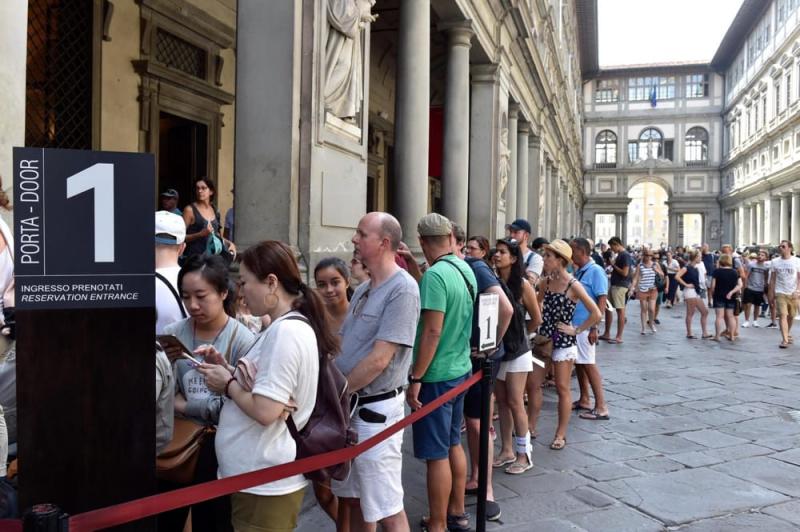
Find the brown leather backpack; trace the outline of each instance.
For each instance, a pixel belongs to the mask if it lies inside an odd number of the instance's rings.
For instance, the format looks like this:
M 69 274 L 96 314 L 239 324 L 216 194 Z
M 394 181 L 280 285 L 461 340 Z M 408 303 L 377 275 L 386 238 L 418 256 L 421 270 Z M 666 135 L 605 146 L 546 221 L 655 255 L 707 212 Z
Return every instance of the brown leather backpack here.
M 298 430 L 291 415 L 285 420 L 297 447 L 297 460 L 355 445 L 358 441 L 357 433 L 350 426 L 350 406 L 352 393 L 347 389 L 347 380 L 335 364 L 333 355 L 320 353 L 319 360 L 319 374 L 315 404 L 309 420 L 302 429 Z M 331 479 L 346 480 L 350 469 L 350 461 L 341 463 L 304 474 L 306 478 L 319 482 Z M 293 319 L 308 322 L 306 318 L 299 316 L 288 316 L 286 320 Z

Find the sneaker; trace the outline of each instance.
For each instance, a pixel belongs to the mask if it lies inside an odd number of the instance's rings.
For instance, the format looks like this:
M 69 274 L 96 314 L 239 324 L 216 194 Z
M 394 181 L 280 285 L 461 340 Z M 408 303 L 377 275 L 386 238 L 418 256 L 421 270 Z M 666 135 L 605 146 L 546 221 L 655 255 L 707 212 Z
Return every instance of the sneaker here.
M 487 521 L 498 521 L 502 515 L 499 504 L 494 501 L 490 501 L 486 500 L 486 517 Z
M 772 329 L 774 329 L 778 328 L 777 324 L 774 322 L 770 322 L 767 326 L 767 328 Z
M 655 319 L 654 322 L 656 325 L 660 325 L 661 323 L 659 319 Z
M 750 322 L 746 321 L 745 320 L 742 324 L 742 327 L 745 328 L 749 328 L 750 326 Z
M 757 321 L 753 321 L 752 324 L 753 327 L 756 328 L 760 328 L 761 326 Z

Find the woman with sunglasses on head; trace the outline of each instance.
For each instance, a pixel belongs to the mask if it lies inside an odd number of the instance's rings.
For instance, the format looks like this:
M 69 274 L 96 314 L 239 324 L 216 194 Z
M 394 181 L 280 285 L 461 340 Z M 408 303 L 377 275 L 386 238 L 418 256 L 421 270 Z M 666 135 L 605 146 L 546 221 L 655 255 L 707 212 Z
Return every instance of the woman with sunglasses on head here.
M 550 449 L 561 450 L 566 446 L 566 434 L 572 410 L 570 379 L 577 356 L 577 336 L 599 322 L 602 314 L 593 299 L 589 296 L 580 282 L 567 272 L 567 267 L 572 261 L 572 248 L 562 240 L 555 240 L 545 246 L 544 265 L 549 274 L 546 280 L 540 281 L 540 293 L 543 293 L 542 314 L 542 323 L 537 333 L 551 339 L 553 347 L 552 355 L 558 400 L 558 424 Z M 578 326 L 571 325 L 573 315 L 578 301 L 582 302 L 589 314 L 586 320 Z
M 541 314 L 535 290 L 527 279 L 523 257 L 519 242 L 514 239 L 508 238 L 497 241 L 493 260 L 500 279 L 505 283 L 514 312 L 511 322 L 518 325 L 509 327 L 503 338 L 504 355 L 498 372 L 495 391 L 500 417 L 502 448 L 493 465 L 497 467 L 507 466 L 504 471 L 509 474 L 521 474 L 533 467 L 527 414 L 524 403 L 524 395 L 528 374 L 534 369 L 528 338 L 529 332 L 533 332 L 541 322 Z M 531 317 L 526 330 L 525 325 L 526 311 Z M 512 440 L 512 428 L 516 437 Z
M 305 428 L 316 403 L 320 353 L 339 353 L 339 339 L 330 332 L 327 314 L 320 296 L 303 282 L 292 249 L 279 241 L 265 241 L 246 250 L 242 255 L 240 274 L 242 288 L 247 305 L 255 315 L 268 314 L 272 320 L 270 327 L 260 334 L 233 374 L 225 368 L 203 364 L 200 368 L 210 389 L 227 397 L 221 412 L 216 443 L 220 479 L 260 469 L 294 461 L 296 457 L 296 444 L 289 431 L 285 420 L 289 412 L 299 431 Z M 236 530 L 290 530 L 295 529 L 307 482 L 302 474 L 248 488 L 231 496 L 232 524 Z

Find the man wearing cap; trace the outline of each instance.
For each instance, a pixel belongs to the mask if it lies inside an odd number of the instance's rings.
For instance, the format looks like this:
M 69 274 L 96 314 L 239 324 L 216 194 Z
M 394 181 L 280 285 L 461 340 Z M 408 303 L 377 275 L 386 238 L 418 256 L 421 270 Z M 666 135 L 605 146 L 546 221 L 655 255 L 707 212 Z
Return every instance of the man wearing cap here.
M 432 213 L 423 217 L 418 224 L 419 241 L 424 255 L 430 266 L 423 276 L 420 285 L 421 316 L 414 346 L 414 359 L 409 376 L 407 403 L 414 409 L 418 409 L 463 383 L 471 374 L 470 345 L 473 305 L 477 292 L 477 283 L 471 268 L 463 261 L 453 255 L 450 220 L 436 213 Z M 424 526 L 431 532 L 468 529 L 469 521 L 464 508 L 464 498 L 466 479 L 466 459 L 461 444 L 460 430 L 463 418 L 464 394 L 463 392 L 414 424 L 413 433 L 414 454 L 416 458 L 426 460 L 428 495 L 430 515 Z
M 161 210 L 169 212 L 177 215 L 182 216 L 182 211 L 177 207 L 179 199 L 179 194 L 174 188 L 168 188 L 163 191 L 160 196 L 160 204 Z
M 177 280 L 180 269 L 178 261 L 185 247 L 186 227 L 182 217 L 167 211 L 157 211 L 155 215 L 156 297 L 156 311 L 157 315 L 156 334 L 162 334 L 165 327 L 171 323 L 186 318 L 186 312 L 178 292 L 178 285 Z
M 506 225 L 508 236 L 520 242 L 523 250 L 523 260 L 528 278 L 532 285 L 535 285 L 542 273 L 543 267 L 543 260 L 540 254 L 529 249 L 529 239 L 531 235 L 531 227 L 528 221 L 524 219 L 517 219 L 510 224 Z M 544 239 L 540 237 L 533 242 L 540 247 L 548 242 Z

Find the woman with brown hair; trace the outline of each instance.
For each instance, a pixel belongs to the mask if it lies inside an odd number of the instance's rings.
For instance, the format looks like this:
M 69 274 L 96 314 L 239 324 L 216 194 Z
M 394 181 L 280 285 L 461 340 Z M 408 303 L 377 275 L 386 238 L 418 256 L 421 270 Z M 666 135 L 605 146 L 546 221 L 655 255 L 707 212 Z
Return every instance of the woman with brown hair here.
M 231 242 L 222 238 L 220 231 L 220 215 L 213 202 L 216 189 L 213 181 L 206 177 L 202 177 L 195 182 L 195 201 L 186 207 L 183 211 L 183 217 L 187 228 L 185 240 L 186 245 L 185 256 L 189 256 L 205 254 L 219 254 L 226 249 L 231 255 L 236 255 L 235 245 Z M 218 240 L 222 247 L 218 250 L 209 245 L 212 239 Z
M 656 331 L 655 323 L 656 315 L 656 299 L 658 295 L 657 278 L 663 278 L 664 274 L 657 262 L 653 261 L 653 252 L 648 249 L 643 249 L 642 258 L 634 275 L 632 285 L 636 290 L 636 296 L 640 303 L 641 334 L 645 335 L 645 328 L 648 324 L 650 329 L 654 334 Z
M 676 282 L 681 285 L 684 295 L 684 299 L 686 303 L 686 315 L 685 319 L 686 331 L 686 338 L 691 339 L 697 338 L 692 332 L 692 321 L 696 310 L 700 315 L 700 321 L 703 339 L 707 339 L 712 337 L 707 331 L 707 321 L 708 310 L 704 302 L 704 292 L 697 266 L 702 260 L 701 253 L 697 250 L 693 250 L 689 252 L 687 265 L 680 269 L 675 278 Z
M 464 255 L 480 259 L 486 262 L 491 266 L 491 260 L 492 260 L 490 243 L 486 237 L 482 236 L 471 236 L 468 240 L 463 251 Z
M 243 376 L 247 372 L 234 371 L 233 375 L 225 368 L 203 364 L 199 368 L 205 375 L 209 388 L 228 397 L 221 411 L 216 442 L 220 479 L 292 461 L 296 459 L 296 445 L 285 423 L 289 411 L 299 431 L 307 424 L 315 404 L 319 370 L 319 353 L 338 353 L 340 341 L 330 331 L 325 307 L 319 295 L 302 281 L 298 266 L 289 247 L 277 241 L 266 241 L 250 248 L 242 254 L 240 276 L 243 293 L 248 306 L 255 315 L 268 314 L 272 320 L 270 327 L 260 335 L 245 357 L 245 365 L 257 369 L 252 383 Z M 295 529 L 307 482 L 301 474 L 250 488 L 231 495 L 232 525 L 239 531 L 263 530 L 267 523 L 270 530 L 290 530 Z

